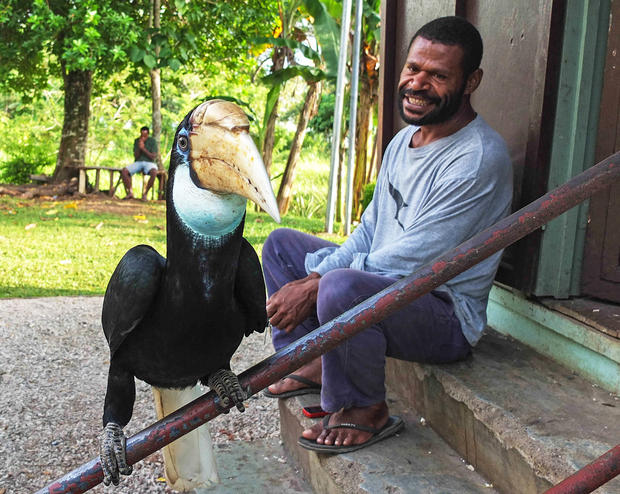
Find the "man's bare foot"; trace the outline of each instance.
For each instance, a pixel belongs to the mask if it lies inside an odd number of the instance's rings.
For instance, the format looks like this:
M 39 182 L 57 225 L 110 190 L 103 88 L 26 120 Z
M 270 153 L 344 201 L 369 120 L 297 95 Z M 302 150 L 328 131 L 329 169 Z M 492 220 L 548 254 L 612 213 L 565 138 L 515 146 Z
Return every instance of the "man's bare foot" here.
M 331 426 L 344 423 L 362 425 L 376 429 L 381 429 L 387 422 L 389 418 L 389 413 L 387 405 L 384 401 L 377 404 L 360 408 L 356 407 L 341 410 L 331 415 L 328 424 Z M 324 429 L 322 420 L 309 429 L 303 430 L 302 437 L 310 440 L 314 440 L 319 444 L 342 446 L 347 446 L 361 444 L 369 440 L 374 435 L 369 432 L 348 428 L 337 428 L 328 430 Z
M 321 383 L 321 358 L 319 357 L 295 371 L 296 375 L 300 376 L 320 385 Z M 268 391 L 274 395 L 278 395 L 287 392 L 307 387 L 308 385 L 293 379 L 287 379 L 286 377 L 269 386 Z

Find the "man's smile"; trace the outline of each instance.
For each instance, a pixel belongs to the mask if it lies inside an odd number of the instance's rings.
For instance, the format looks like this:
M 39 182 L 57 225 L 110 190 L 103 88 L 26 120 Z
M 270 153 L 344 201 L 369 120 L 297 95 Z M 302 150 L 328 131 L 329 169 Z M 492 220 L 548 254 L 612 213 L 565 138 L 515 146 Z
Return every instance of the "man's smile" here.
M 425 109 L 432 105 L 436 105 L 442 101 L 438 98 L 434 98 L 427 95 L 425 91 L 413 91 L 404 89 L 406 90 L 401 90 L 400 94 L 403 102 L 403 108 L 406 104 L 408 110 L 415 110 L 416 107 L 418 110 Z
M 426 99 L 414 96 L 405 96 L 405 99 L 411 104 L 416 106 L 420 106 L 422 107 L 431 104 L 431 101 Z

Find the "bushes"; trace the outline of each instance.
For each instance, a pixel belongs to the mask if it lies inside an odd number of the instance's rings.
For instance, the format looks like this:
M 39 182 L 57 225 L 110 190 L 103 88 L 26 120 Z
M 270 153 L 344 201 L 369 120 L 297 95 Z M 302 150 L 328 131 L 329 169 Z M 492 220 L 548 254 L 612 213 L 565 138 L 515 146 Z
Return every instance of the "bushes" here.
M 33 104 L 27 105 L 21 103 L 18 99 L 5 96 L 4 107 L 0 112 L 0 134 L 2 141 L 0 148 L 0 182 L 9 183 L 30 183 L 29 174 L 52 173 L 55 165 L 60 135 L 60 123 L 56 118 L 54 97 L 51 92 Z
M 51 173 L 56 160 L 57 146 L 58 141 L 43 137 L 34 128 L 32 134 L 18 136 L 15 140 L 7 139 L 6 133 L 2 132 L 3 138 L 8 145 L 4 147 L 3 152 L 5 155 L 0 166 L 0 182 L 9 183 L 21 184 L 30 182 L 29 174 L 36 174 L 44 172 Z
M 372 199 L 373 197 L 376 184 L 375 181 L 367 184 L 363 187 L 361 204 L 362 208 L 362 212 L 364 211 Z
M 0 182 L 3 183 L 22 184 L 30 182 L 30 174 L 39 174 L 42 170 L 43 166 L 36 162 L 30 162 L 21 157 L 18 157 L 2 164 L 0 170 Z

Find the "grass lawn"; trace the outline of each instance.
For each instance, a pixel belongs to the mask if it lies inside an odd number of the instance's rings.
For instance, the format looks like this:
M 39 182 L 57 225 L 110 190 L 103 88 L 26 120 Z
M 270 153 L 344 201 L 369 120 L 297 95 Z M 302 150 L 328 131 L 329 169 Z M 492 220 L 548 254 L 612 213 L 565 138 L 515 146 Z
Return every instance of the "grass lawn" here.
M 122 201 L 91 197 L 81 200 L 48 201 L 19 199 L 1 195 L 0 200 L 0 298 L 72 295 L 100 295 L 104 293 L 108 280 L 123 254 L 132 246 L 142 243 L 151 245 L 166 256 L 165 206 L 163 202 L 142 204 L 136 201 Z M 267 214 L 254 212 L 252 204 L 248 203 L 245 236 L 260 254 L 267 235 L 278 226 Z M 320 235 L 340 244 L 344 237 L 323 235 L 324 220 L 320 218 L 305 218 L 287 215 L 279 225 Z

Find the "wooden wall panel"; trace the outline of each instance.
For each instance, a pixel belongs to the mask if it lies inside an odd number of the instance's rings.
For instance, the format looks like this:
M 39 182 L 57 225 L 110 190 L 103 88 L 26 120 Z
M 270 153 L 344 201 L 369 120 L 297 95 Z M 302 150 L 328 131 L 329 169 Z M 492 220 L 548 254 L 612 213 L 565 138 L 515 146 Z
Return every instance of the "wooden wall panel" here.
M 590 202 L 582 278 L 582 286 L 584 293 L 620 304 L 620 185 L 616 185 L 592 198 Z M 620 56 L 620 0 L 614 0 L 611 5 L 612 11 L 608 40 L 598 132 L 595 161 L 599 162 L 620 149 L 620 81 L 618 60 Z
M 464 14 L 481 32 L 485 48 L 482 65 L 485 72 L 481 86 L 472 98 L 474 107 L 507 141 L 514 168 L 514 188 L 513 211 L 518 209 L 538 198 L 546 192 L 550 158 L 565 6 L 563 1 L 523 0 L 508 3 L 479 0 L 467 0 Z M 534 287 L 541 239 L 540 232 L 536 232 L 507 249 L 498 276 L 500 281 L 527 292 Z

